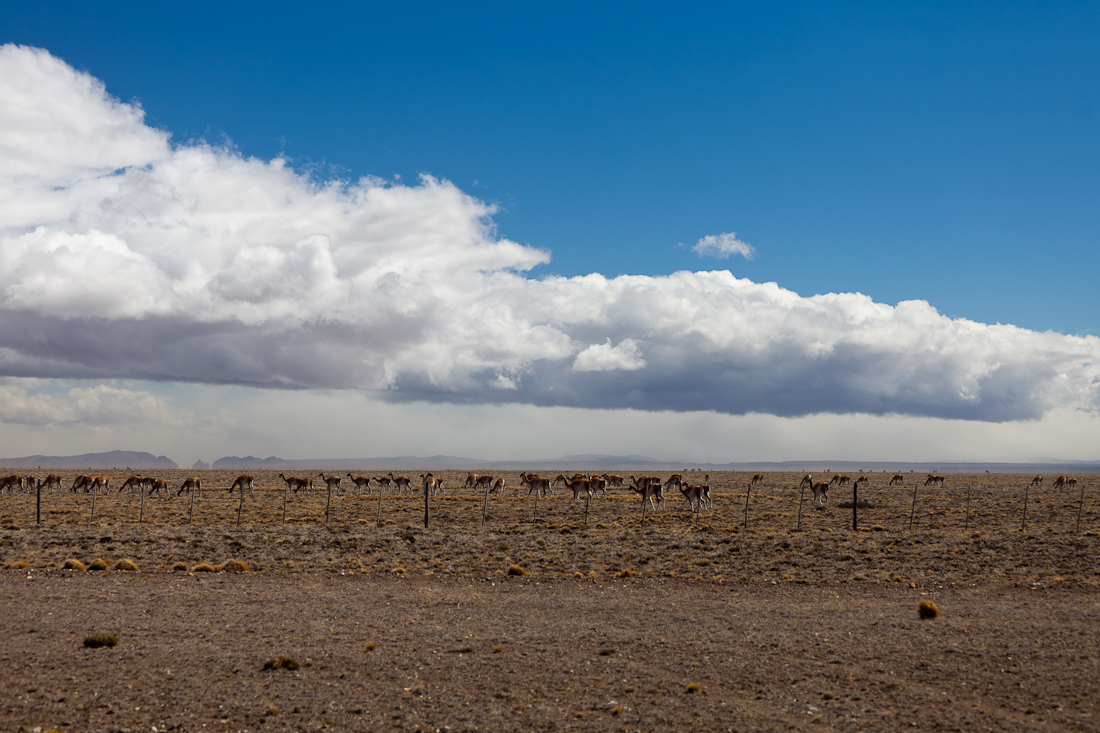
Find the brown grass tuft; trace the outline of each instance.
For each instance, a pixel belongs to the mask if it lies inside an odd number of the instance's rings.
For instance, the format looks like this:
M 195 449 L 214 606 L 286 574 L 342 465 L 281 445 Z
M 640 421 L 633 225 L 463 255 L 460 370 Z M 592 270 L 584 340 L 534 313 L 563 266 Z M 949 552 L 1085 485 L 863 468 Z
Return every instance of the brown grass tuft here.
M 926 599 L 922 599 L 918 605 L 918 615 L 923 620 L 929 620 L 937 618 L 939 614 L 939 610 L 937 606 L 932 600 Z
M 70 558 L 64 562 L 63 567 L 65 569 L 82 571 L 86 571 L 86 566 L 79 560 L 74 558 Z
M 629 578 L 634 577 L 635 573 L 631 568 L 623 568 L 617 575 L 618 577 L 625 578 Z
M 406 573 L 406 569 L 402 567 L 396 567 L 390 570 L 390 572 L 396 574 L 404 574 Z
M 366 642 L 365 647 L 366 651 L 372 651 L 376 649 L 377 648 L 377 644 L 373 642 Z
M 101 558 L 97 558 L 91 562 L 88 566 L 88 570 L 93 570 L 100 571 L 107 570 L 109 566 L 108 565 L 105 560 Z
M 701 685 L 697 683 L 691 683 L 686 686 L 686 694 L 693 694 L 701 690 Z
M 507 574 L 511 576 L 523 576 L 527 575 L 527 574 L 524 568 L 516 564 L 510 564 L 507 569 Z
M 99 632 L 90 635 L 85 638 L 83 642 L 84 646 L 89 648 L 112 647 L 118 644 L 118 637 L 104 632 Z
M 229 559 L 216 568 L 220 572 L 251 572 L 251 568 L 243 561 L 235 559 Z
M 192 572 L 218 572 L 218 568 L 208 563 L 200 563 L 192 568 Z
M 180 561 L 173 564 L 172 569 L 174 571 L 180 571 L 184 572 L 188 571 L 188 565 L 184 562 Z
M 138 567 L 132 560 L 124 558 L 117 561 L 114 566 L 114 570 L 127 571 L 137 571 Z
M 29 564 L 25 561 L 15 561 L 5 565 L 6 569 L 21 570 L 25 570 L 29 568 Z
M 266 670 L 285 669 L 291 671 L 296 670 L 300 667 L 293 658 L 285 656 L 279 656 L 268 659 L 264 664 L 262 669 Z

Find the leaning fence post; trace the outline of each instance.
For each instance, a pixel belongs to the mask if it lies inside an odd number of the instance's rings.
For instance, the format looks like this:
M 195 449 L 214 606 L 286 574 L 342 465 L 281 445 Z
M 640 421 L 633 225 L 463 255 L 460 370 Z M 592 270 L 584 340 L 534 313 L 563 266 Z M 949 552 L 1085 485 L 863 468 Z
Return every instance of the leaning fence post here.
M 141 500 L 139 514 L 139 523 L 143 522 L 144 505 L 145 501 L 145 495 L 143 491 L 139 485 L 138 489 L 141 496 Z
M 328 526 L 330 521 L 331 498 L 332 496 L 332 485 L 333 484 L 329 483 L 327 492 L 326 515 L 326 526 Z M 425 526 L 427 526 L 427 519 L 425 516 Z M 243 492 L 242 494 L 242 504 L 243 502 Z
M 532 522 L 534 523 L 537 519 L 537 506 L 539 495 L 539 490 L 536 486 L 535 491 L 534 508 L 533 513 L 533 517 Z
M 1025 495 L 1024 499 L 1022 515 L 1022 519 L 1020 531 L 1023 531 L 1026 523 L 1026 513 L 1028 500 L 1029 490 L 1030 486 L 1025 488 Z
M 911 531 L 915 514 L 915 506 L 917 494 L 918 487 L 919 483 L 915 483 L 914 486 L 913 498 L 911 514 L 910 522 L 909 527 L 909 531 Z
M 589 507 L 592 496 L 591 494 L 586 495 L 585 515 L 584 522 L 585 526 L 587 526 L 588 517 L 589 511 Z
M 192 524 L 193 516 L 193 508 L 194 504 L 195 490 L 193 486 L 190 490 L 189 521 L 189 525 Z
M 238 527 L 240 524 L 241 516 L 243 508 L 244 498 L 244 483 L 242 482 L 240 489 L 240 501 L 238 509 L 237 523 Z
M 798 511 L 798 522 L 796 531 L 800 531 L 801 525 L 801 516 L 804 497 L 805 483 L 800 484 L 800 499 Z
M 91 521 L 95 522 L 94 521 L 94 517 L 96 501 L 97 492 L 96 491 L 96 486 L 93 482 L 93 498 L 91 512 Z
M 1079 505 L 1079 511 L 1077 520 L 1077 524 L 1076 533 L 1080 532 L 1081 515 L 1083 506 L 1084 483 L 1084 479 L 1082 477 Z
M 287 502 L 289 487 L 289 483 L 286 483 L 284 490 L 284 498 L 282 510 L 282 523 L 285 523 L 286 519 L 286 512 Z
M 36 513 L 36 523 L 40 524 L 41 520 L 41 483 L 40 480 L 37 484 Z
M 376 523 L 378 527 L 382 526 L 381 518 L 382 498 L 383 485 L 380 482 L 378 489 L 378 505 L 377 518 Z
M 964 527 L 964 531 L 968 530 L 969 519 L 971 499 L 972 481 L 968 483 L 967 501 L 966 508 L 966 519 Z
M 744 520 L 743 525 L 747 530 L 747 515 L 749 504 L 749 499 L 751 492 L 751 482 L 746 493 L 746 499 L 744 513 Z
M 485 493 L 484 497 L 483 510 L 483 520 L 482 524 L 484 525 L 486 521 L 487 517 L 487 503 L 489 491 L 489 484 L 487 484 Z

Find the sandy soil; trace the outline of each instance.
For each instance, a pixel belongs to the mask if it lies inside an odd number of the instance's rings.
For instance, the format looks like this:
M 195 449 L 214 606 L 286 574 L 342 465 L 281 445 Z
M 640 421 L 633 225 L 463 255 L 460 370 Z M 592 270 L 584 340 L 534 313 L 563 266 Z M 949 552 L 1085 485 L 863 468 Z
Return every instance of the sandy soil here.
M 0 685 L 11 692 L 0 705 L 0 730 L 187 730 L 442 729 L 782 730 L 822 724 L 837 729 L 1098 730 L 1100 626 L 1094 477 L 1082 477 L 1085 499 L 1077 532 L 1078 496 L 1046 488 L 1031 492 L 1025 529 L 1022 498 L 1030 476 L 951 476 L 943 489 L 920 488 L 911 532 L 912 487 L 890 488 L 881 474 L 860 491 L 860 530 L 852 531 L 851 491 L 834 492 L 831 508 L 799 507 L 798 476 L 772 473 L 749 497 L 746 529 L 744 473 L 710 476 L 716 508 L 695 518 L 672 503 L 642 524 L 637 500 L 619 492 L 586 508 L 562 494 L 534 503 L 515 490 L 489 499 L 489 520 L 481 526 L 484 496 L 466 492 L 431 499 L 431 526 L 423 528 L 423 497 L 385 494 L 377 527 L 378 496 L 335 492 L 326 526 L 326 492 L 290 494 L 284 523 L 282 482 L 264 474 L 235 522 L 240 499 L 224 490 L 236 475 L 205 472 L 204 485 L 223 487 L 197 498 L 191 525 L 187 497 L 141 499 L 129 493 L 98 496 L 95 521 L 90 520 L 90 494 L 44 493 L 42 523 L 35 524 L 33 494 L 0 495 L 0 587 L 6 632 L 0 647 Z M 133 560 L 139 571 L 61 570 L 68 558 L 89 562 Z M 197 563 L 220 564 L 231 558 L 247 562 L 252 573 L 195 573 Z M 117 634 L 121 641 L 114 649 L 84 649 L 82 639 L 96 630 Z M 264 671 L 264 661 L 279 654 L 292 656 L 300 669 Z M 932 598 L 943 612 L 935 621 L 918 619 L 917 601 Z M 164 472 L 177 489 L 185 472 Z M 514 564 L 525 576 L 506 575 Z

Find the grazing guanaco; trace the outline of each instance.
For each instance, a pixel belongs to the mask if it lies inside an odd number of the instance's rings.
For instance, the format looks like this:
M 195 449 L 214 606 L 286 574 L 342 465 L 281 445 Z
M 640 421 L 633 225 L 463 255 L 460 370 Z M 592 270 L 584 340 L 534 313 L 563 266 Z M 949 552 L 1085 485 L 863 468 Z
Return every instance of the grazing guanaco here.
M 348 472 L 347 477 L 351 479 L 357 488 L 357 493 L 362 493 L 364 488 L 369 495 L 370 492 L 370 477 L 362 476 L 353 476 Z
M 70 490 L 75 492 L 81 489 L 84 489 L 86 493 L 90 490 L 91 484 L 91 477 L 87 475 L 80 475 L 75 478 L 73 485 Z
M 17 486 L 21 489 L 24 488 L 25 480 L 23 476 L 17 475 L 11 475 L 6 477 L 0 478 L 0 492 L 6 487 L 10 492 L 14 493 L 14 487 Z
M 279 476 L 286 484 L 285 488 L 288 490 L 291 488 L 297 489 L 301 480 L 300 478 L 292 476 L 287 478 L 283 473 L 280 473 Z
M 945 477 L 938 475 L 933 474 L 929 474 L 924 485 L 926 486 L 931 485 L 936 485 L 943 486 L 944 484 Z
M 501 494 L 505 493 L 506 487 L 506 482 L 504 476 L 496 479 L 491 489 L 492 492 L 496 493 Z
M 371 479 L 379 484 L 379 491 L 381 495 L 383 488 L 388 489 L 391 487 L 391 479 L 388 477 L 375 477 Z
M 480 477 L 479 474 L 469 473 L 465 482 L 464 488 L 475 488 L 477 484 Z
M 663 484 L 664 489 L 668 489 L 674 485 L 678 488 L 682 485 L 683 481 L 683 475 L 678 473 L 676 474 L 672 474 Z
M 481 475 L 477 477 L 476 484 L 476 488 L 478 489 L 491 487 L 493 485 L 495 478 L 490 475 Z
M 849 475 L 842 475 L 838 474 L 831 479 L 829 483 L 831 485 L 835 482 L 841 486 L 850 483 L 851 479 Z
M 394 477 L 392 472 L 390 472 L 389 476 L 396 488 L 405 491 L 411 490 L 411 482 L 409 478 L 405 476 Z
M 799 488 L 802 488 L 804 486 L 812 486 L 814 482 L 811 474 L 807 474 L 800 480 Z
M 866 476 L 860 476 L 855 480 L 854 484 L 857 489 L 860 484 L 869 484 L 869 478 Z
M 188 477 L 183 483 L 177 493 L 177 497 L 185 491 L 191 491 L 201 495 L 201 478 L 197 477 Z
M 593 495 L 600 494 L 605 497 L 607 496 L 607 489 L 608 481 L 602 477 L 599 476 L 593 477 L 589 474 L 588 479 L 592 482 Z
M 136 475 L 131 475 L 119 488 L 119 493 L 120 493 L 127 488 L 135 489 L 141 491 L 143 483 L 143 478 Z
M 579 478 L 566 482 L 565 487 L 573 491 L 574 502 L 578 501 L 582 490 L 591 500 L 592 494 L 592 484 L 590 480 L 586 478 Z
M 888 484 L 892 486 L 898 484 L 904 485 L 904 476 L 900 473 L 896 473 Z
M 536 494 L 536 497 L 540 495 L 553 494 L 550 480 L 539 476 L 538 474 L 534 474 L 520 473 L 521 486 L 528 486 L 528 497 L 533 490 Z
M 326 476 L 323 471 L 318 475 L 325 481 L 328 490 L 339 489 L 341 480 L 341 477 L 337 476 Z
M 254 493 L 253 477 L 249 475 L 240 475 L 229 488 L 229 493 L 230 493 L 239 488 L 243 491 L 246 487 L 251 493 Z
M 1067 476 L 1061 474 L 1053 483 L 1053 488 L 1063 488 L 1067 482 Z
M 758 473 L 753 476 L 750 483 L 750 486 L 754 486 L 755 484 L 764 482 L 764 475 Z
M 152 479 L 149 494 L 151 496 L 158 493 L 163 489 L 165 496 L 170 498 L 170 493 L 167 480 Z
M 828 491 L 830 484 L 825 482 L 818 482 L 814 483 L 811 483 L 811 490 L 813 493 L 815 505 L 827 506 L 828 502 Z
M 442 479 L 435 477 L 430 473 L 421 475 L 424 490 L 434 497 L 437 493 L 442 494 L 444 491 Z
M 1077 484 L 1077 480 L 1074 478 L 1067 478 L 1065 485 L 1067 487 L 1071 487 L 1076 488 Z
M 110 485 L 110 477 L 98 476 L 91 479 L 93 491 L 101 488 L 105 491 L 109 491 Z
M 636 479 L 632 474 L 631 478 L 633 482 L 631 488 L 642 497 L 643 504 L 647 499 L 652 506 L 656 509 L 664 506 L 665 501 L 662 489 L 662 483 L 658 477 L 643 477 Z
M 45 488 L 48 490 L 51 486 L 56 488 L 59 492 L 62 488 L 62 480 L 60 475 L 49 474 L 43 481 L 39 483 L 39 488 Z
M 606 480 L 608 486 L 614 487 L 625 488 L 625 482 L 623 477 L 618 475 L 610 475 L 606 473 L 602 474 L 602 478 Z
M 1042 486 L 1044 477 L 1041 475 L 1036 475 L 1032 480 L 1028 487 Z

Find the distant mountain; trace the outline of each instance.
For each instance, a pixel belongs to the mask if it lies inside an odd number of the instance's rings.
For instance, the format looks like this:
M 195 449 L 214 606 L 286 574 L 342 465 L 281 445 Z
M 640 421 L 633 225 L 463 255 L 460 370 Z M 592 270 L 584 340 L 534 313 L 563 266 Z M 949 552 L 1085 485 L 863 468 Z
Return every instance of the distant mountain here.
M 0 468 L 39 468 L 76 469 L 87 468 L 178 469 L 179 467 L 175 462 L 165 456 L 156 456 L 147 452 L 123 451 L 112 451 L 103 453 L 94 453 L 72 456 L 53 456 L 37 455 L 14 458 L 0 459 Z
M 488 461 L 474 458 L 440 455 L 424 457 L 406 456 L 347 459 L 284 459 L 274 456 L 262 459 L 251 456 L 221 458 L 212 464 L 213 469 L 250 469 L 303 470 L 308 469 L 349 470 L 475 469 L 561 471 L 619 471 L 640 470 L 669 471 L 758 471 L 822 473 L 828 471 L 849 472 L 903 472 L 982 473 L 1100 473 L 1100 461 L 1057 461 L 1029 463 L 905 462 L 817 460 L 773 462 L 704 463 L 689 461 L 668 461 L 640 455 L 579 454 L 547 459 Z
M 431 468 L 464 468 L 487 465 L 483 460 L 441 455 L 426 457 L 408 456 L 348 459 L 285 459 L 273 456 L 261 459 L 250 455 L 245 457 L 230 456 L 218 459 L 210 466 L 215 470 L 244 469 L 285 469 L 292 470 L 315 469 L 348 470 L 403 469 L 424 467 Z

